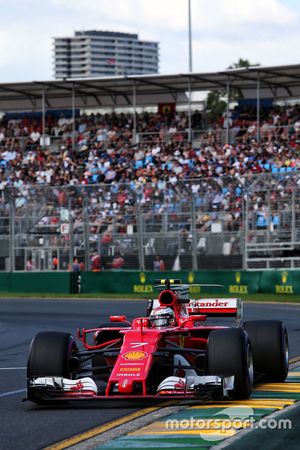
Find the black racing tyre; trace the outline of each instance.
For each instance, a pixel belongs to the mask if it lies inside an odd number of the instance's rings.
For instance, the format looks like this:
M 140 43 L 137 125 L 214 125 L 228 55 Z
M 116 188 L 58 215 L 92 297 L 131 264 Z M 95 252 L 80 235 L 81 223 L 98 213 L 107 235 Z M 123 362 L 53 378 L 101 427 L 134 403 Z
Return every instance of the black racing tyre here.
M 67 378 L 71 378 L 71 373 L 69 365 L 69 359 L 73 353 L 77 351 L 76 343 L 72 335 L 64 332 L 40 332 L 32 339 L 27 366 L 27 377 L 30 378 L 37 377 L 54 376 Z
M 264 379 L 271 382 L 284 382 L 288 374 L 289 364 L 288 341 L 288 336 L 286 328 L 283 322 L 274 320 L 258 320 L 245 322 L 243 326 L 249 337 L 251 344 L 253 355 L 254 371 L 262 374 Z
M 234 390 L 233 394 L 236 399 L 246 399 L 250 397 L 253 386 L 253 363 L 250 343 L 247 334 L 240 328 L 226 328 L 211 331 L 209 335 L 207 347 L 207 369 L 209 374 L 214 375 L 234 375 Z

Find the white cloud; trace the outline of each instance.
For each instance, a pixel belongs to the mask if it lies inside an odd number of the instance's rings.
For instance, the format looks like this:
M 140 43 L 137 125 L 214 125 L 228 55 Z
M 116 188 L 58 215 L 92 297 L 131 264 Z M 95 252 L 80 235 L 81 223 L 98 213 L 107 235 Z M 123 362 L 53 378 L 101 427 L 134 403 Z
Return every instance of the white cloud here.
M 186 29 L 188 13 L 188 0 L 103 0 L 99 1 L 87 0 L 48 0 L 54 5 L 66 12 L 71 11 L 79 13 L 83 16 L 93 16 L 101 24 L 104 18 L 109 24 L 114 23 L 134 24 L 156 28 L 162 28 L 171 30 L 182 31 Z M 210 0 L 191 0 L 192 17 L 194 28 L 202 29 L 231 24 L 235 25 L 268 24 L 279 26 L 293 25 L 298 21 L 294 11 L 279 0 Z
M 51 43 L 48 38 L 37 26 L 34 30 L 28 25 L 23 26 L 14 24 L 8 27 L 2 26 L 0 33 L 0 81 L 8 82 L 38 79 L 42 76 L 44 78 L 52 78 L 51 55 Z M 15 36 L 20 36 L 19 40 Z
M 161 73 L 171 73 L 186 72 L 188 68 L 188 0 L 42 0 L 26 0 L 18 7 L 19 2 L 15 0 L 8 1 L 0 0 L 0 5 L 3 4 L 0 37 L 0 81 L 14 81 L 52 78 L 53 71 L 51 45 L 53 36 L 71 36 L 75 30 L 97 29 L 138 33 L 140 38 L 160 42 L 161 66 Z M 193 56 L 193 67 L 195 71 L 204 71 L 223 70 L 240 57 L 247 58 L 253 63 L 258 62 L 264 65 L 270 64 L 295 63 L 299 62 L 295 49 L 299 47 L 300 37 L 299 15 L 300 3 L 285 0 L 191 0 L 192 10 Z
M 266 25 L 281 26 L 292 25 L 296 23 L 295 13 L 281 2 L 278 0 L 219 0 L 215 0 L 205 3 L 205 0 L 201 0 L 193 3 L 200 18 L 202 10 L 203 21 L 201 21 L 200 26 L 205 28 L 212 27 L 234 25 L 242 26 L 253 25 Z
M 253 45 L 253 41 L 237 41 L 234 43 L 218 39 L 212 39 L 196 40 L 193 47 L 194 71 L 202 72 L 221 71 L 225 69 L 234 62 L 237 62 L 239 58 L 247 59 L 253 64 L 260 64 L 266 66 L 290 64 L 294 64 L 299 63 L 299 59 L 295 55 L 295 49 L 299 44 L 299 35 L 294 33 L 290 36 L 282 36 L 275 39 L 265 39 L 260 41 L 259 45 Z M 211 53 L 213 51 L 219 56 L 216 58 L 212 58 Z

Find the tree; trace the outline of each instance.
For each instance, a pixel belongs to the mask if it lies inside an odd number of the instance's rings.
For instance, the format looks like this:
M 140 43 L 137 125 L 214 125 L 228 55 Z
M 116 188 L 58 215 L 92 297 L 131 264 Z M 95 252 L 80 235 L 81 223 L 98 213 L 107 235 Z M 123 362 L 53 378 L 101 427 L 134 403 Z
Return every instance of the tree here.
M 227 68 L 230 69 L 243 68 L 247 68 L 261 65 L 259 64 L 251 64 L 248 59 L 245 59 L 239 58 L 238 62 L 232 64 Z
M 215 121 L 225 112 L 227 105 L 227 103 L 221 98 L 224 97 L 224 91 L 222 90 L 217 90 L 215 91 L 210 91 L 208 94 L 206 104 L 207 117 L 208 121 Z
M 227 95 L 226 89 L 225 88 L 219 89 L 208 93 L 206 105 L 207 117 L 209 121 L 215 121 L 221 115 L 225 112 L 227 107 L 227 103 L 224 99 Z M 260 65 L 261 64 L 251 64 L 248 59 L 239 58 L 237 62 L 231 64 L 227 69 L 247 68 Z M 241 98 L 241 93 L 238 89 L 234 89 L 230 88 L 229 97 L 231 101 L 235 101 Z

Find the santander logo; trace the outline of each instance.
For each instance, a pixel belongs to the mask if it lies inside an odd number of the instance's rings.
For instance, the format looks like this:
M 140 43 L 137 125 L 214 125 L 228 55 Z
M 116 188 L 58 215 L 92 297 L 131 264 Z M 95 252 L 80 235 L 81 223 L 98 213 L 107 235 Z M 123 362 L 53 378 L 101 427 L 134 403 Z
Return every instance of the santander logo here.
M 214 299 L 210 300 L 202 301 L 201 300 L 197 302 L 197 306 L 200 307 L 227 307 L 229 304 L 229 302 L 224 300 Z

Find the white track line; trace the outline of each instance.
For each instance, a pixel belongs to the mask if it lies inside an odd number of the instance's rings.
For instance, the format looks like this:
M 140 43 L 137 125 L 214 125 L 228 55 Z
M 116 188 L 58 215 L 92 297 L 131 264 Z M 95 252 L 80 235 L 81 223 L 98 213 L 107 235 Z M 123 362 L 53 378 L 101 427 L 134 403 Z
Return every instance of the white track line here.
M 25 389 L 20 389 L 18 390 L 1 393 L 0 394 L 0 398 L 6 397 L 14 395 L 25 392 L 27 390 Z M 0 370 L 22 370 L 26 369 L 26 367 L 1 367 Z
M 22 393 L 26 391 L 26 389 L 21 389 L 13 391 L 3 393 L 1 394 L 0 392 L 0 398 L 6 397 Z

